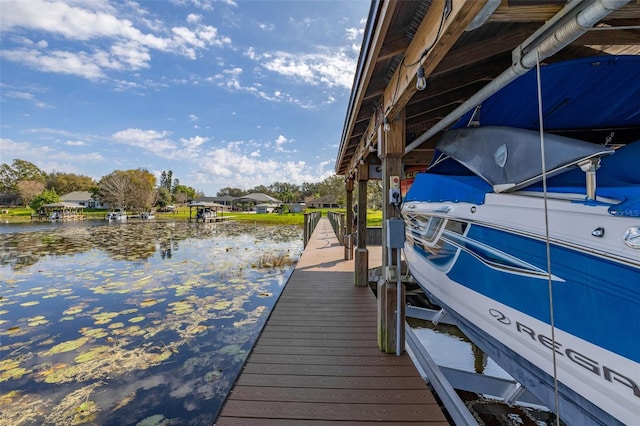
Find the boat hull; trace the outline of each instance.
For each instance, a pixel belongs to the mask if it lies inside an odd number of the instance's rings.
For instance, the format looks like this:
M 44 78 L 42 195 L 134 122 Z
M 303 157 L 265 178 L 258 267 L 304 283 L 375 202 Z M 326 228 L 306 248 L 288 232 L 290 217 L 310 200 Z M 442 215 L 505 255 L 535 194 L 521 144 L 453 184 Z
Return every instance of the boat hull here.
M 640 309 L 637 285 L 639 270 L 632 258 L 625 259 L 608 256 L 605 245 L 595 250 L 580 250 L 580 240 L 561 238 L 562 233 L 581 235 L 572 228 L 596 229 L 592 223 L 602 224 L 604 218 L 620 222 L 606 229 L 619 232 L 634 220 L 615 218 L 590 206 L 587 214 L 577 214 L 584 206 L 553 200 L 550 221 L 558 236 L 551 245 L 551 280 L 546 272 L 546 248 L 542 226 L 534 224 L 541 215 L 539 199 L 509 195 L 490 195 L 483 205 L 468 203 L 412 203 L 403 210 L 407 226 L 405 255 L 412 273 L 433 301 L 454 316 L 467 336 L 553 411 L 558 405 L 560 417 L 570 424 L 634 424 L 640 413 L 640 366 L 635 338 L 640 332 L 638 313 Z M 555 399 L 554 361 L 558 387 L 558 404 Z M 524 229 L 515 227 L 516 222 L 528 224 Z M 554 314 L 554 327 L 550 326 L 552 310 Z

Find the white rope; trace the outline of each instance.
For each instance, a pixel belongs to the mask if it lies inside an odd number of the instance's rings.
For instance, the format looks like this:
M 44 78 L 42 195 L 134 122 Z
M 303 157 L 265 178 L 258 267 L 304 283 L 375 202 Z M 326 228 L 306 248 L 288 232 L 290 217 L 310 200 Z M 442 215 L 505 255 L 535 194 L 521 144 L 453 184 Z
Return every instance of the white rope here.
M 556 348 L 553 296 L 553 285 L 551 277 L 551 264 L 550 241 L 548 209 L 546 167 L 545 156 L 544 133 L 543 121 L 542 100 L 540 72 L 540 62 L 537 50 L 536 53 L 536 73 L 539 121 L 540 145 L 542 168 L 542 174 L 545 226 L 545 235 L 548 279 L 548 287 L 551 331 L 552 348 Z M 557 366 L 557 360 L 556 351 L 552 349 L 554 388 L 554 395 L 556 419 L 556 426 L 560 426 L 560 417 L 558 387 Z

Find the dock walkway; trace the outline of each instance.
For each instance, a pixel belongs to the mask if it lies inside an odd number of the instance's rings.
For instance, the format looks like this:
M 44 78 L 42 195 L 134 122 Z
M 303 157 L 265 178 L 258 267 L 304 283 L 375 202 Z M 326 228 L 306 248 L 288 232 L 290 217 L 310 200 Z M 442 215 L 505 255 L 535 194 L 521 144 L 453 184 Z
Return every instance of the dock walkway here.
M 400 357 L 382 352 L 377 348 L 376 327 L 376 300 L 370 288 L 354 286 L 354 261 L 344 261 L 344 247 L 339 244 L 327 218 L 321 218 L 297 266 L 276 305 L 243 370 L 217 419 L 216 425 L 320 425 L 409 424 L 448 425 L 446 418 L 406 352 Z

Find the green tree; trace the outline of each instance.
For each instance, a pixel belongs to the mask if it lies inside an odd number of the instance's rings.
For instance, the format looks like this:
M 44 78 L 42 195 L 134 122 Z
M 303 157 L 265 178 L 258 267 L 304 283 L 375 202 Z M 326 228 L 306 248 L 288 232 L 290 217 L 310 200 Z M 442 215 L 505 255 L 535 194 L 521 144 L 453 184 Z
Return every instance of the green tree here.
M 321 196 L 330 195 L 334 196 L 339 204 L 343 205 L 346 204 L 346 190 L 343 176 L 333 175 L 320 182 L 318 186 L 318 191 Z
M 219 197 L 227 195 L 230 196 L 235 197 L 239 197 L 248 194 L 248 192 L 241 190 L 243 189 L 228 187 L 226 187 L 219 190 L 216 195 Z
M 172 204 L 173 200 L 172 195 L 167 187 L 161 186 L 158 189 L 158 199 L 157 204 L 161 207 L 165 207 Z
M 31 209 L 37 212 L 41 209 L 43 205 L 48 204 L 55 203 L 60 201 L 60 197 L 58 195 L 55 190 L 48 190 L 46 189 L 39 194 L 35 196 L 29 205 Z
M 173 173 L 171 170 L 167 171 L 163 170 L 160 177 L 160 181 L 159 186 L 167 188 L 170 192 L 172 192 L 173 182 Z
M 4 163 L 0 166 L 0 191 L 5 192 L 13 192 L 17 191 L 16 185 L 18 181 L 27 180 L 41 182 L 45 182 L 47 174 L 32 163 L 24 160 L 14 159 L 11 165 Z
M 96 186 L 94 179 L 88 176 L 71 173 L 55 172 L 55 171 L 47 175 L 46 182 L 46 189 L 54 189 L 59 194 L 66 194 L 75 191 L 90 191 L 91 188 Z
M 300 188 L 298 185 L 286 182 L 275 182 L 268 187 L 272 193 L 271 195 L 281 200 L 286 203 L 297 200 L 301 197 L 301 193 Z
M 130 180 L 130 186 L 127 198 L 127 205 L 135 210 L 142 211 L 149 211 L 153 205 L 155 205 L 158 198 L 156 187 L 156 179 L 154 175 L 145 169 L 137 169 L 135 170 L 129 170 L 125 172 Z
M 189 186 L 177 184 L 174 189 L 173 195 L 177 202 L 183 203 L 188 200 L 192 200 L 197 198 L 197 193 L 196 189 Z
M 319 191 L 319 183 L 312 183 L 304 182 L 301 186 L 301 195 L 304 199 L 304 197 L 315 196 L 319 196 L 320 192 Z

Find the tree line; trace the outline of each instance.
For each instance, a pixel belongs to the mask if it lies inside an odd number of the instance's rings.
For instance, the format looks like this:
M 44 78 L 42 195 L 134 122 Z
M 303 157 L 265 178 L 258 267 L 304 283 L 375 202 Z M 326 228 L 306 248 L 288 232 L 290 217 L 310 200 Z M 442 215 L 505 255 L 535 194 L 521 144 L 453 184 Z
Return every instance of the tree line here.
M 59 172 L 45 173 L 34 164 L 24 160 L 16 159 L 10 164 L 3 163 L 0 167 L 0 192 L 19 196 L 24 206 L 29 206 L 37 212 L 43 204 L 59 202 L 60 196 L 75 191 L 88 191 L 98 201 L 108 204 L 115 209 L 147 211 L 154 207 L 163 207 L 174 204 L 181 204 L 205 195 L 190 186 L 182 185 L 171 170 L 162 172 L 158 183 L 155 176 L 145 169 L 125 170 L 116 170 L 104 176 L 97 182 L 91 177 L 70 173 Z M 343 177 L 333 175 L 320 182 L 299 185 L 287 182 L 275 182 L 267 186 L 261 185 L 245 190 L 233 187 L 222 188 L 217 193 L 217 197 L 226 196 L 239 197 L 253 193 L 264 193 L 287 203 L 302 201 L 307 197 L 331 196 L 335 203 L 343 205 L 347 202 Z
M 60 196 L 75 191 L 89 191 L 95 200 L 105 203 L 116 209 L 142 211 L 147 211 L 156 206 L 162 207 L 175 203 L 179 203 L 204 195 L 191 187 L 179 183 L 178 179 L 173 179 L 172 172 L 162 172 L 160 185 L 158 186 L 154 175 L 145 169 L 125 170 L 116 170 L 104 176 L 97 182 L 91 177 L 70 173 L 58 172 L 46 173 L 30 162 L 14 158 L 13 163 L 0 165 L 0 192 L 19 198 L 24 206 L 28 206 L 37 211 L 45 204 L 60 202 Z

